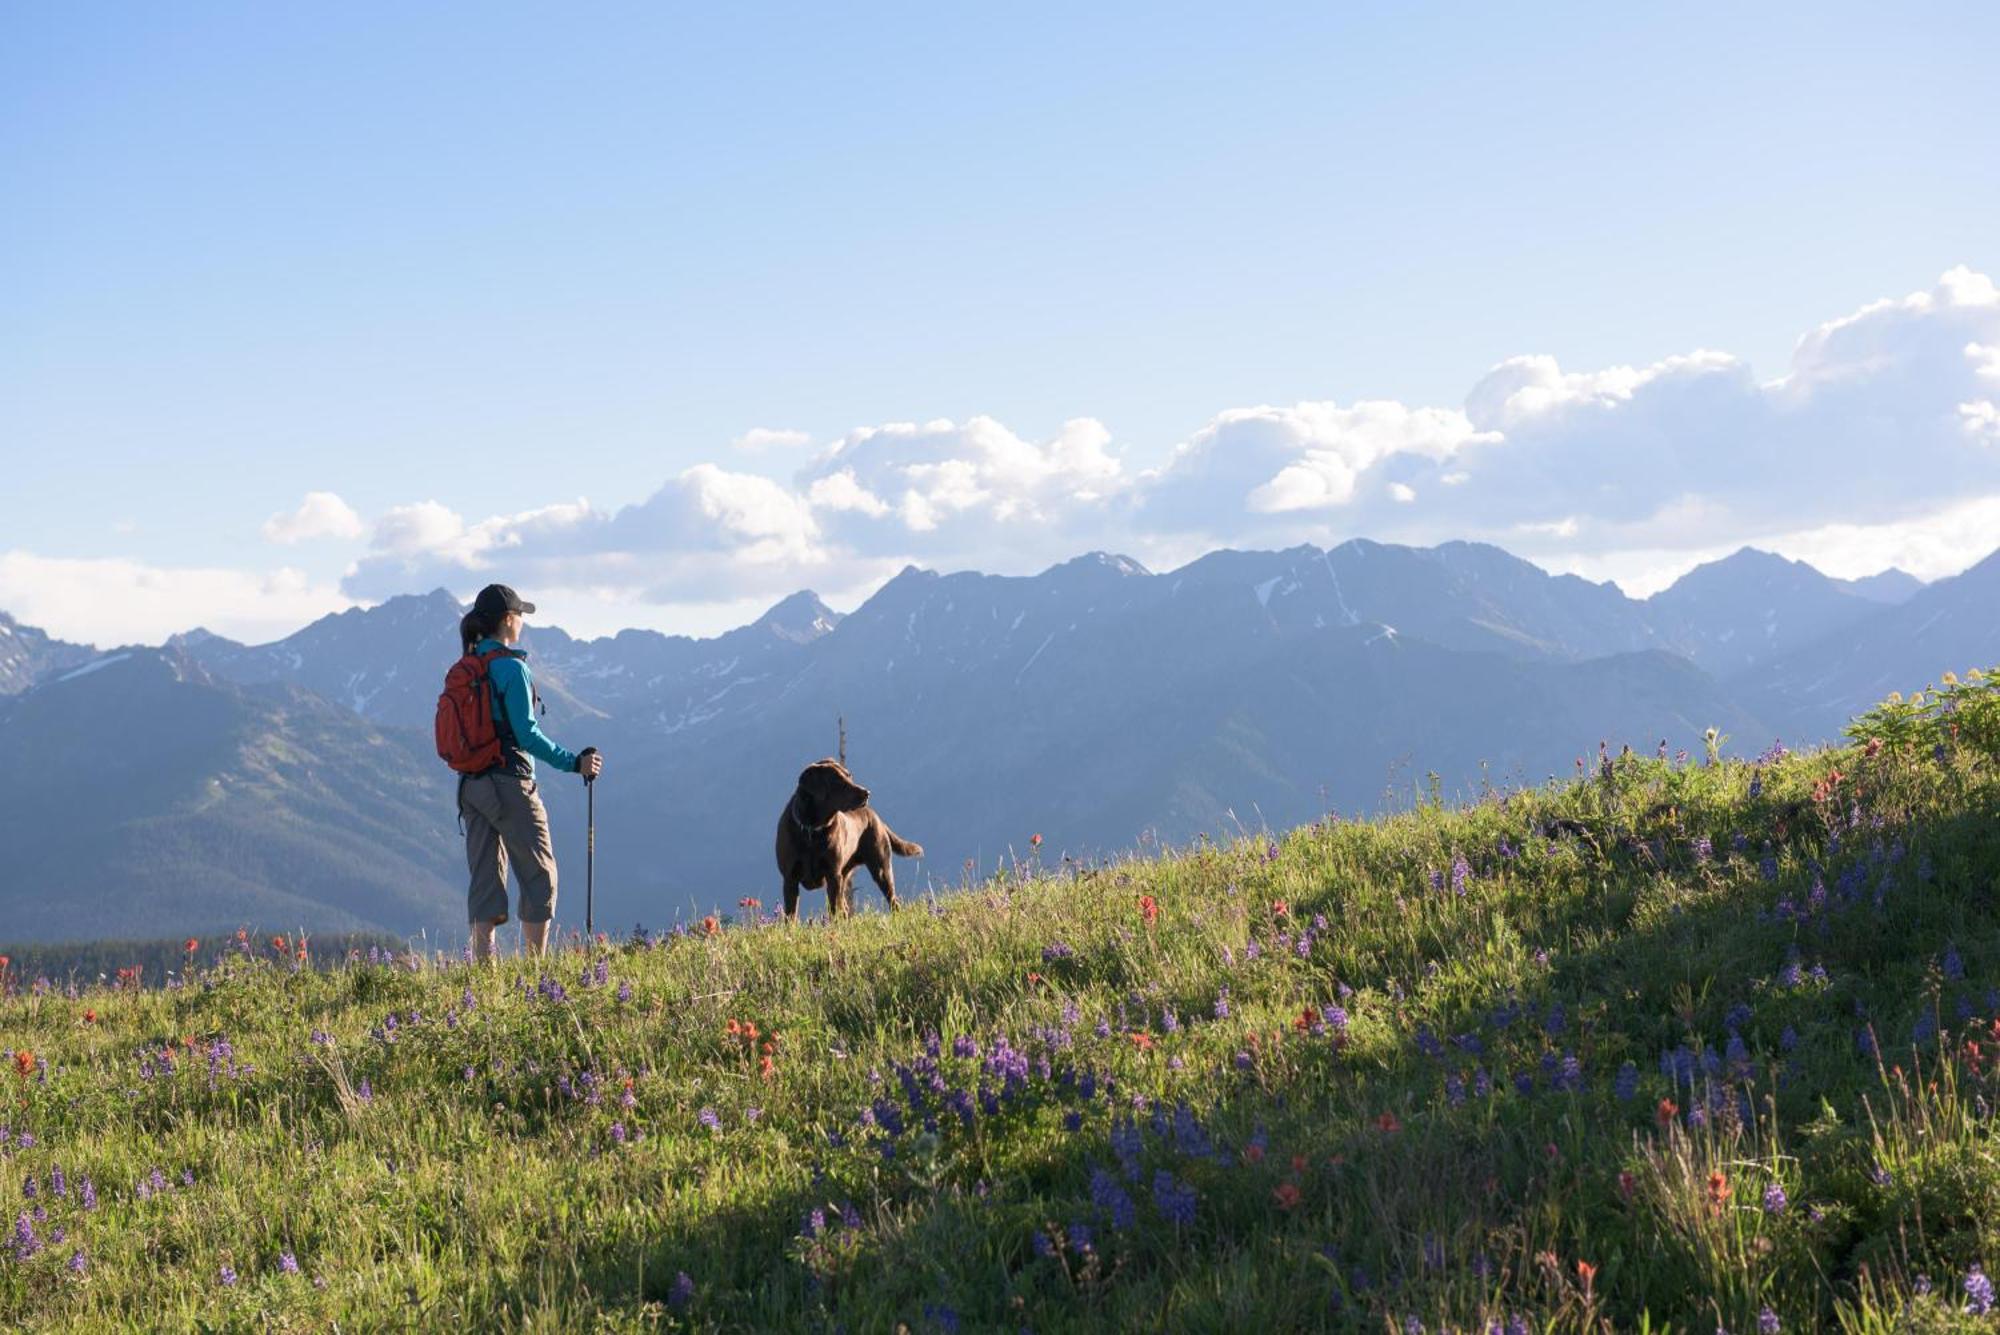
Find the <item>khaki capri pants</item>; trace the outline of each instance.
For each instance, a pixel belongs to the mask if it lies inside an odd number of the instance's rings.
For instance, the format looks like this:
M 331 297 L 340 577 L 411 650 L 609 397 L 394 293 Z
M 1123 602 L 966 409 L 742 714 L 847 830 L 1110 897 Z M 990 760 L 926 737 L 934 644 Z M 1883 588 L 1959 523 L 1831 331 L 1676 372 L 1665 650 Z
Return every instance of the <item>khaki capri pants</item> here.
M 546 811 L 534 780 L 503 771 L 464 777 L 459 788 L 460 814 L 464 824 L 469 873 L 468 910 L 469 922 L 502 924 L 508 921 L 507 873 L 511 864 L 520 886 L 519 917 L 524 924 L 547 923 L 555 913 L 557 872 Z

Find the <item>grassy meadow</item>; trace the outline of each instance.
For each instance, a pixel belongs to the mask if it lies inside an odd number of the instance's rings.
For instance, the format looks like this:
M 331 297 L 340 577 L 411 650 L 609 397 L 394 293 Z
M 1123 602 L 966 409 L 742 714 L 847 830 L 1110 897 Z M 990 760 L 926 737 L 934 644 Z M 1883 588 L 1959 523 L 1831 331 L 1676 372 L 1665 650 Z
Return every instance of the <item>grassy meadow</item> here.
M 0 1081 L 0 1325 L 41 1329 L 1024 1330 L 2000 1330 L 1985 1272 L 2000 1263 L 2000 690 L 1980 678 L 1879 708 L 1841 749 L 1739 760 L 1618 750 L 1581 757 L 1573 781 L 1359 823 L 1341 820 L 1100 867 L 1038 862 L 893 914 L 788 928 L 763 909 L 488 967 L 405 955 L 300 965 L 295 940 L 193 941 L 180 972 L 99 985 L 5 974 Z

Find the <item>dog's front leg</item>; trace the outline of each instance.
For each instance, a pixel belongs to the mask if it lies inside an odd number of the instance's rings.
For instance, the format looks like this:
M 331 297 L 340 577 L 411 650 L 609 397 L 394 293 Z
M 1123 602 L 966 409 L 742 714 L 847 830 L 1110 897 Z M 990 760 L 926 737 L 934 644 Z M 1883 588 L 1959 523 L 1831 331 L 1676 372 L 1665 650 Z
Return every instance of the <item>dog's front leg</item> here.
M 783 891 L 785 916 L 788 921 L 795 920 L 800 892 L 799 882 L 794 878 L 788 875 L 784 881 Z

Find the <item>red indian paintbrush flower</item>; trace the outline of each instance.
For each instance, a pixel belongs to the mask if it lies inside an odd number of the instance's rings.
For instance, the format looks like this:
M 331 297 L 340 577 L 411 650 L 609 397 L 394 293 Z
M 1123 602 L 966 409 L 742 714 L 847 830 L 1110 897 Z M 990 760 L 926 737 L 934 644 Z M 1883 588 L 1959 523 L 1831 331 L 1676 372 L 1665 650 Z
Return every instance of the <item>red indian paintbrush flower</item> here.
M 1143 921 L 1150 926 L 1156 921 L 1158 913 L 1158 905 L 1154 896 L 1147 894 L 1139 897 L 1139 908 Z

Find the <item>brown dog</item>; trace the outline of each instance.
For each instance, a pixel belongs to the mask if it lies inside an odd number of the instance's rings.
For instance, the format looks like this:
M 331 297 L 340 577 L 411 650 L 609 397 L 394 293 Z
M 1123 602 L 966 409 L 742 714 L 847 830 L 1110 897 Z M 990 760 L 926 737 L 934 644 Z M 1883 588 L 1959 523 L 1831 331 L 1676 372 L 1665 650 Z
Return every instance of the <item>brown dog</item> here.
M 851 879 L 857 867 L 866 866 L 892 910 L 897 905 L 891 856 L 921 857 L 924 849 L 895 835 L 879 815 L 867 806 L 869 795 L 837 760 L 825 759 L 808 766 L 800 775 L 797 787 L 780 818 L 776 836 L 776 859 L 784 884 L 784 909 L 787 919 L 795 918 L 800 889 L 828 889 L 830 917 L 851 913 Z

